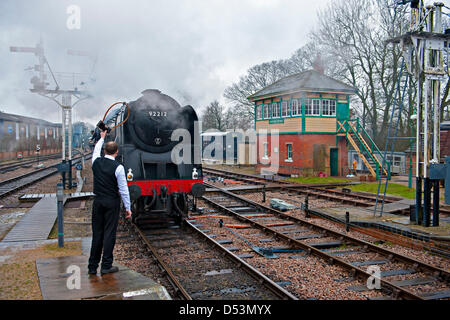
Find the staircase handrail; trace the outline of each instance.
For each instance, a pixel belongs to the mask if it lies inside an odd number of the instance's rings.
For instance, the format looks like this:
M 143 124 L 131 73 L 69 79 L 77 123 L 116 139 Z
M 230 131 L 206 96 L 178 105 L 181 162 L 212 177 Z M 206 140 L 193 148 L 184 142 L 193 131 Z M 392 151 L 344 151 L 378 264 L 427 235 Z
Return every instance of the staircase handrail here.
M 376 153 L 377 152 L 382 158 L 383 156 L 381 152 L 376 144 L 364 128 L 365 127 L 360 126 L 359 121 L 357 124 L 357 130 L 359 133 L 359 128 L 365 134 L 369 141 L 375 149 Z M 372 151 L 373 153 L 373 150 Z
M 359 136 L 355 130 L 352 125 L 349 124 L 349 126 L 355 135 L 358 140 L 361 144 L 366 152 L 370 157 L 375 164 L 377 162 L 372 155 L 372 153 L 368 150 L 367 149 L 365 145 L 361 140 Z
M 359 123 L 359 117 L 354 120 L 348 120 L 348 122 L 354 122 L 356 121 L 356 132 L 352 125 L 349 124 L 349 126 L 353 132 L 354 132 L 357 137 L 359 141 L 363 146 L 365 151 L 369 154 L 373 162 L 381 167 L 383 162 L 383 158 L 386 165 L 386 169 L 382 168 L 379 169 L 386 171 L 385 172 L 385 173 L 389 172 L 391 163 L 385 159 L 378 147 L 367 132 L 365 130 Z M 372 145 L 372 150 L 367 150 L 364 143 L 361 140 L 358 134 L 360 131 L 364 133 Z M 381 160 L 373 158 L 372 153 L 377 153 L 381 158 Z

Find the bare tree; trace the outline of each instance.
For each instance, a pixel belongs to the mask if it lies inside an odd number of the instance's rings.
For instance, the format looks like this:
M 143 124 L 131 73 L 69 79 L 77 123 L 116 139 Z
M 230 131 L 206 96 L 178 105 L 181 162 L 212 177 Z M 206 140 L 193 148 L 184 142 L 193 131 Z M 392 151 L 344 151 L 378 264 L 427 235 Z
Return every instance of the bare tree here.
M 311 35 L 312 40 L 325 52 L 331 52 L 335 59 L 335 64 L 341 65 L 343 68 L 336 68 L 337 73 L 332 76 L 342 80 L 358 89 L 357 94 L 361 108 L 360 112 L 363 122 L 367 121 L 374 137 L 377 142 L 384 141 L 386 128 L 390 119 L 391 109 L 394 99 L 401 61 L 401 53 L 399 47 L 387 44 L 386 40 L 398 35 L 406 30 L 407 21 L 406 6 L 397 6 L 395 0 L 341 0 L 330 3 L 327 8 L 319 13 L 319 26 Z
M 450 81 L 448 78 L 447 81 L 444 87 L 442 100 L 441 103 L 441 119 L 444 120 L 450 120 L 450 98 L 449 94 L 450 88 Z M 446 109 L 446 113 L 445 111 Z
M 226 128 L 226 124 L 224 111 L 224 107 L 216 100 L 208 105 L 205 110 L 202 116 L 202 127 L 204 131 L 211 129 L 216 129 L 223 132 Z
M 337 0 L 329 3 L 327 7 L 318 14 L 319 25 L 310 33 L 310 42 L 296 51 L 289 59 L 268 62 L 253 66 L 235 83 L 225 90 L 224 97 L 235 104 L 232 110 L 238 110 L 240 114 L 253 121 L 254 117 L 253 105 L 246 98 L 283 77 L 310 69 L 319 52 L 325 67 L 325 74 L 342 81 L 358 89 L 356 95 L 352 100 L 356 115 L 361 118 L 363 126 L 371 132 L 376 143 L 384 146 L 390 117 L 394 103 L 400 103 L 396 97 L 397 85 L 402 65 L 402 56 L 400 46 L 387 43 L 386 41 L 407 31 L 409 21 L 408 6 L 397 5 L 398 0 Z M 406 94 L 403 111 L 400 115 L 398 136 L 410 136 L 414 124 L 410 122 L 409 115 L 415 112 L 416 90 L 409 90 Z M 441 115 L 445 119 L 445 110 L 450 107 L 449 80 L 443 86 L 442 94 Z M 410 87 L 415 89 L 415 80 L 410 78 Z M 402 86 L 406 84 L 401 77 Z M 446 18 L 444 25 L 449 22 Z
M 254 118 L 247 113 L 249 107 L 240 105 L 236 105 L 229 108 L 225 114 L 225 121 L 227 130 L 231 130 L 241 129 L 245 131 L 253 126 Z
M 245 75 L 240 77 L 239 81 L 226 88 L 224 92 L 224 97 L 229 101 L 233 103 L 231 110 L 241 118 L 240 122 L 245 127 L 250 127 L 254 119 L 254 107 L 252 103 L 248 101 L 247 97 L 282 78 L 287 76 L 305 71 L 311 68 L 319 52 L 326 68 L 326 73 L 337 74 L 341 73 L 343 68 L 335 69 L 338 64 L 334 61 L 336 60 L 332 53 L 322 53 L 318 47 L 314 42 L 310 42 L 305 45 L 294 52 L 290 58 L 258 64 L 250 68 Z
M 240 77 L 239 81 L 226 88 L 224 92 L 224 96 L 228 101 L 233 102 L 238 111 L 252 120 L 254 116 L 253 104 L 248 101 L 247 97 L 267 86 L 284 77 L 297 72 L 304 71 L 303 67 L 304 63 L 300 57 L 305 55 L 301 51 L 297 51 L 298 58 L 295 60 L 281 60 L 268 62 L 253 66 L 248 70 L 246 75 Z

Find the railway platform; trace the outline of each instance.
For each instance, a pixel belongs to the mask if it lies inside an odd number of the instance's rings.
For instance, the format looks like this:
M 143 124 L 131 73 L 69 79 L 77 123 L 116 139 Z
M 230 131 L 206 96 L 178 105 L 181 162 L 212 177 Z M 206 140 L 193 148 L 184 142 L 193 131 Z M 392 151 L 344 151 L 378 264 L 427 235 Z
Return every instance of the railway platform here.
M 1 242 L 33 241 L 40 240 L 45 240 L 47 239 L 56 220 L 57 216 L 57 204 L 55 198 L 42 198 L 28 211 L 4 238 Z
M 91 238 L 67 238 L 65 242 L 81 241 L 82 247 L 82 255 L 76 255 L 41 258 L 35 260 L 36 271 L 42 298 L 46 300 L 104 299 L 123 300 L 170 300 L 171 298 L 166 289 L 153 280 L 138 273 L 123 265 L 114 264 L 119 267 L 119 272 L 102 276 L 100 272 L 94 276 L 87 274 L 88 257 L 90 252 Z M 0 249 L 6 250 L 4 255 L 0 255 L 0 263 L 4 262 L 11 258 L 19 251 L 33 249 L 52 243 L 56 243 L 57 239 L 47 240 L 57 218 L 57 199 L 50 194 L 38 194 L 29 196 L 36 201 L 27 213 L 25 213 L 0 243 Z M 74 193 L 67 196 L 64 200 L 90 198 L 90 193 Z M 68 285 L 72 280 L 80 285 L 75 287 Z M 78 276 L 78 280 L 73 279 Z
M 25 194 L 19 197 L 20 202 L 33 202 L 38 201 L 43 198 L 51 198 L 56 199 L 56 193 L 44 193 L 40 194 Z M 81 199 L 88 199 L 94 197 L 94 193 L 92 192 L 73 192 L 75 193 L 66 194 L 66 199 L 76 200 Z
M 87 269 L 91 238 L 82 238 L 82 255 L 47 258 L 36 260 L 36 267 L 38 275 L 41 292 L 44 300 L 158 300 L 172 300 L 165 287 L 164 287 L 152 280 L 122 265 L 114 263 L 119 268 L 119 272 L 111 274 L 101 275 L 87 275 Z
M 31 203 L 31 201 L 36 201 L 30 209 L 8 233 L 1 242 L 13 242 L 45 240 L 47 239 L 53 227 L 57 217 L 57 207 L 56 194 L 31 194 L 21 196 L 20 200 L 26 203 Z M 64 204 L 68 200 L 77 200 L 93 197 L 93 192 L 80 192 L 78 193 L 67 194 L 64 200 Z

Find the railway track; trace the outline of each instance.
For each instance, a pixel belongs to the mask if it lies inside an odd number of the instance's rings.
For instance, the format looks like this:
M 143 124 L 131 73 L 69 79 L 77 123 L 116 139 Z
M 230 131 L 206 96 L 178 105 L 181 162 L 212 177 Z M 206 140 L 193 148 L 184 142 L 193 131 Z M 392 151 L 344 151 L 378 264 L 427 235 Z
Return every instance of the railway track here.
M 0 165 L 0 173 L 3 173 L 16 170 L 17 169 L 26 166 L 31 165 L 34 163 L 38 162 L 38 161 L 35 157 L 34 159 L 28 160 L 22 160 L 16 161 L 9 163 Z M 61 157 L 61 155 L 59 154 L 55 154 L 51 155 L 48 155 L 39 157 L 39 161 L 46 161 L 46 160 L 57 159 Z
M 315 198 L 327 200 L 359 207 L 370 207 L 376 205 L 376 195 L 363 194 L 361 193 L 347 192 L 331 189 L 327 186 L 322 186 L 318 185 L 314 186 L 301 186 L 301 185 L 294 187 L 292 185 L 285 181 L 277 179 L 271 179 L 250 175 L 226 171 L 217 169 L 206 168 L 202 170 L 208 174 L 215 176 L 220 176 L 241 181 L 250 184 L 254 184 L 263 185 L 268 183 L 273 184 L 279 184 L 281 190 L 303 195 L 308 195 Z M 386 196 L 385 203 L 392 203 L 401 200 L 401 198 L 393 196 Z M 440 208 L 440 213 L 446 216 L 450 216 L 450 209 Z M 333 187 L 349 185 L 347 183 L 338 183 Z
M 231 172 L 223 170 L 207 168 L 203 170 L 204 172 L 212 175 L 225 177 L 231 179 L 235 179 L 250 184 L 259 184 L 274 183 L 280 185 L 280 190 L 297 193 L 298 194 L 303 194 L 322 199 L 363 207 L 373 206 L 376 201 L 376 196 L 363 195 L 335 190 L 326 189 L 312 186 L 307 186 L 289 187 L 285 185 L 290 184 L 285 181 L 265 178 L 261 177 L 259 179 L 255 176 Z M 384 202 L 388 203 L 396 201 L 398 198 L 388 196 Z
M 263 185 L 269 183 L 286 184 L 290 184 L 287 181 L 271 179 L 255 175 L 245 174 L 233 172 L 212 168 L 207 167 L 203 167 L 203 172 L 215 176 L 220 176 L 237 180 L 250 184 Z
M 249 265 L 218 242 L 208 237 L 191 223 L 186 220 L 184 228 L 148 229 L 144 226 L 139 226 L 129 223 L 125 223 L 130 233 L 142 240 L 143 249 L 148 251 L 165 275 L 172 286 L 177 298 L 185 300 L 208 299 L 223 299 L 244 300 L 255 299 L 259 300 L 292 299 L 297 299 L 277 284 Z
M 420 300 L 439 299 L 445 299 L 450 297 L 450 274 L 448 270 L 441 269 L 376 245 L 301 219 L 289 215 L 259 204 L 225 190 L 218 188 L 218 197 L 204 196 L 203 200 L 217 210 L 239 221 L 249 227 L 258 229 L 267 235 L 271 235 L 273 240 L 282 241 L 292 250 L 301 250 L 307 255 L 312 254 L 321 258 L 330 264 L 338 265 L 349 271 L 350 277 L 360 279 L 365 283 L 373 275 L 365 269 L 369 266 L 379 266 L 381 271 L 380 284 L 385 297 L 397 299 L 416 299 Z M 358 286 L 355 290 L 369 290 L 363 286 Z
M 372 195 L 366 194 L 346 192 L 337 190 L 325 189 L 310 187 L 302 189 L 303 188 L 283 188 L 282 186 L 281 190 L 294 193 L 308 195 L 313 197 L 320 198 L 337 202 L 345 203 L 361 207 L 373 207 L 376 203 L 376 195 Z M 402 199 L 402 198 L 391 196 L 386 196 L 385 200 L 385 204 L 389 203 L 393 203 L 398 201 Z M 440 208 L 439 210 L 442 215 L 446 216 L 450 216 L 450 210 L 445 208 Z M 379 198 L 379 205 L 381 205 L 380 200 Z M 407 214 L 409 214 L 409 210 L 407 210 Z
M 0 199 L 5 197 L 12 193 L 39 181 L 55 174 L 58 172 L 57 168 L 57 164 L 56 164 L 49 167 L 45 168 L 38 169 L 34 171 L 0 182 Z M 81 160 L 81 157 L 74 159 L 72 165 L 78 164 Z M 90 156 L 89 154 L 85 159 L 89 158 Z
M 316 188 L 312 187 L 302 188 L 288 188 L 281 187 L 280 190 L 296 193 L 297 194 L 308 195 L 319 199 L 323 199 L 359 207 L 369 207 L 375 205 L 376 201 L 376 196 L 365 195 L 354 193 L 335 190 Z M 398 201 L 393 198 L 388 197 L 385 199 L 385 203 L 390 203 Z
M 386 241 L 417 250 L 425 250 L 446 258 L 450 259 L 450 244 L 439 237 L 422 236 L 418 234 L 408 234 L 407 232 L 399 230 L 395 231 L 390 230 L 388 231 L 383 228 L 376 228 L 368 226 L 362 226 L 353 222 L 349 222 L 348 226 L 350 230 L 353 230 L 381 240 Z M 319 208 L 313 208 L 308 205 L 308 215 L 330 221 L 342 227 L 347 225 L 345 219 L 341 219 L 328 214 Z M 301 207 L 304 211 L 306 204 L 306 197 L 304 202 L 294 200 L 289 192 L 285 193 L 278 193 L 275 197 L 295 204 Z

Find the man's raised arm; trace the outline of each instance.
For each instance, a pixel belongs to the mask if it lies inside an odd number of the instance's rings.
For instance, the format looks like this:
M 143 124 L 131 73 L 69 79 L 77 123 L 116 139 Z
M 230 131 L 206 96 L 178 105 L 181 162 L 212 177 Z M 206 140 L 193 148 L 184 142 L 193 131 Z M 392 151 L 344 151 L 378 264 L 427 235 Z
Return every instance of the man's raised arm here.
M 92 165 L 96 159 L 101 156 L 101 150 L 104 143 L 104 139 L 106 135 L 107 132 L 105 131 L 101 131 L 103 132 L 100 132 L 101 139 L 96 143 L 93 153 L 92 160 Z

